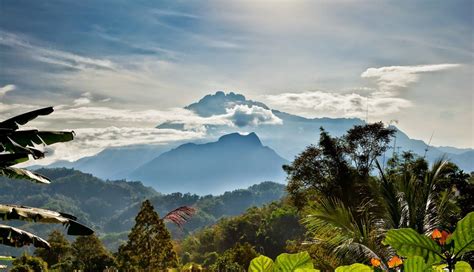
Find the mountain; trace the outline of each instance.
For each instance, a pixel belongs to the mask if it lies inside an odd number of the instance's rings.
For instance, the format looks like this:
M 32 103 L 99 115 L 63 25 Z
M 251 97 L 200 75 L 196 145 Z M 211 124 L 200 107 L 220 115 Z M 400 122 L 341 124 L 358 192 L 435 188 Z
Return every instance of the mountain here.
M 47 166 L 49 168 L 59 168 L 63 167 L 76 169 L 86 173 L 90 173 L 102 179 L 122 179 L 128 176 L 135 169 L 171 148 L 169 145 L 160 146 L 148 145 L 132 145 L 134 146 L 115 147 L 105 149 L 97 154 L 92 156 L 85 157 L 73 162 L 65 161 L 58 161 Z M 41 167 L 33 167 L 37 169 Z
M 239 127 L 239 131 L 244 132 L 248 132 L 252 131 L 258 134 L 265 143 L 286 159 L 291 160 L 307 146 L 318 141 L 321 126 L 333 136 L 342 136 L 349 129 L 356 125 L 362 125 L 366 122 L 357 118 L 306 118 L 272 109 L 271 112 L 282 121 L 282 125 L 260 125 L 256 127 Z M 462 149 L 451 147 L 438 147 L 430 146 L 422 140 L 412 139 L 406 134 L 395 126 L 396 132 L 396 136 L 389 146 L 393 146 L 395 141 L 397 152 L 412 151 L 421 156 L 425 156 L 431 162 L 444 157 L 454 162 L 462 169 L 467 172 L 474 171 L 473 149 Z M 240 105 L 254 106 L 269 109 L 265 104 L 247 99 L 241 94 L 217 92 L 212 95 L 207 95 L 198 102 L 185 107 L 190 110 L 203 117 L 225 113 L 227 109 Z M 211 126 L 208 132 L 219 134 L 231 132 L 234 128 L 224 127 L 220 127 L 216 128 Z M 157 126 L 158 128 L 165 127 L 171 124 L 164 123 Z M 185 126 L 178 124 L 174 124 L 176 130 Z M 387 154 L 389 157 L 394 152 L 390 150 Z
M 238 131 L 242 133 L 256 133 L 265 144 L 270 147 L 283 158 L 290 161 L 310 144 L 317 143 L 321 126 L 333 136 L 340 136 L 355 125 L 362 125 L 366 123 L 362 120 L 357 118 L 307 118 L 275 110 L 260 102 L 251 100 L 240 94 L 234 93 L 217 92 L 214 94 L 206 95 L 201 100 L 184 107 L 202 117 L 225 114 L 236 105 L 243 105 L 260 108 L 272 114 L 281 120 L 281 124 L 260 124 L 256 126 L 239 126 Z M 138 179 L 145 178 L 146 184 L 155 184 L 159 181 L 163 183 L 163 177 L 158 178 L 151 162 L 167 151 L 185 142 L 173 142 L 175 143 L 160 146 L 146 145 L 108 148 L 93 156 L 83 158 L 74 162 L 57 162 L 47 167 L 65 167 L 77 169 L 105 179 L 118 179 L 129 178 Z M 444 156 L 460 166 L 460 168 L 468 172 L 474 171 L 474 150 L 469 148 L 439 147 L 428 146 L 424 141 L 413 139 L 402 131 L 394 127 L 397 131 L 394 140 L 389 144 L 393 148 L 395 140 L 397 153 L 410 150 L 426 158 L 432 162 Z M 223 135 L 235 133 L 236 127 L 221 125 L 206 125 L 207 137 L 194 144 L 218 140 Z M 229 175 L 225 177 L 229 180 L 220 180 L 219 184 L 225 184 L 224 189 L 242 188 L 240 183 L 249 184 L 253 181 L 258 182 L 263 180 L 256 180 L 262 176 L 255 172 L 255 176 L 247 175 L 250 181 L 239 180 L 244 174 L 232 172 L 237 176 L 231 179 Z M 187 130 L 185 124 L 166 122 L 157 125 L 156 129 L 166 129 Z M 194 168 L 195 177 L 185 179 L 195 181 L 201 177 L 217 175 L 213 169 L 207 169 L 208 173 L 200 173 Z M 196 190 L 189 182 L 184 182 L 185 186 L 178 184 L 172 184 L 186 192 Z M 394 151 L 390 149 L 386 154 L 384 159 L 388 159 Z M 207 188 L 199 187 L 198 190 L 203 193 L 208 193 Z M 211 184 L 207 181 L 199 180 L 199 184 Z M 189 158 L 186 164 L 194 167 Z M 171 187 L 167 189 L 161 188 L 167 191 L 176 191 Z M 215 157 L 213 161 L 219 161 L 220 157 Z M 277 178 L 283 180 L 278 171 Z M 178 175 L 170 170 L 168 174 Z M 174 165 L 173 171 L 180 167 Z M 209 192 L 216 192 L 213 187 Z M 166 162 L 160 162 L 167 166 Z M 179 175 L 184 177 L 184 173 Z
M 69 213 L 77 216 L 79 221 L 91 227 L 103 238 L 110 249 L 116 250 L 121 240 L 126 239 L 126 234 L 133 225 L 141 203 L 145 199 L 149 199 L 160 216 L 178 207 L 185 205 L 196 207 L 198 212 L 185 226 L 185 233 L 172 225 L 168 226 L 172 233 L 174 238 L 179 238 L 188 233 L 199 228 L 213 224 L 221 217 L 241 214 L 249 207 L 258 206 L 281 199 L 285 193 L 285 186 L 281 184 L 266 182 L 251 186 L 247 189 L 230 191 L 218 196 L 207 195 L 202 197 L 194 194 L 184 194 L 180 193 L 162 194 L 139 182 L 113 181 L 105 181 L 91 175 L 75 170 L 63 168 L 54 168 L 50 169 L 37 169 L 38 172 L 53 179 L 50 185 L 35 184 L 22 180 L 13 180 L 0 176 L 0 198 L 2 202 L 50 209 Z M 29 222 L 12 220 L 8 223 L 44 237 L 48 236 L 52 229 L 63 229 L 60 224 L 33 224 Z M 0 251 L 0 255 L 12 255 L 12 248 L 2 247 Z M 18 250 L 18 255 L 23 250 Z
M 150 186 L 162 192 L 178 191 L 183 192 L 191 192 L 199 194 L 220 193 L 232 189 L 245 187 L 263 181 L 269 180 L 282 183 L 285 179 L 285 175 L 281 165 L 289 163 L 270 148 L 262 145 L 261 141 L 255 133 L 244 135 L 237 133 L 232 133 L 219 138 L 217 142 L 202 144 L 187 143 L 164 153 L 132 172 L 129 178 L 139 180 Z

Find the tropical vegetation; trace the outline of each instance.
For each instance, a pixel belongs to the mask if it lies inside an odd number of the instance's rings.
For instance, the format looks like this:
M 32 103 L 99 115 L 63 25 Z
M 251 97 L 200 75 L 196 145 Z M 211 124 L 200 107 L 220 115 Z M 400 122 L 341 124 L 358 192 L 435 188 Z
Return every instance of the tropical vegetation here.
M 101 230 L 100 237 L 94 235 L 79 237 L 71 244 L 60 232 L 52 232 L 47 241 L 32 237 L 29 242 L 39 247 L 32 256 L 23 255 L 15 260 L 14 269 L 25 267 L 65 271 L 76 269 L 95 271 L 116 267 L 122 271 L 153 271 L 170 269 L 186 271 L 438 271 L 469 271 L 473 263 L 474 178 L 443 157 L 430 166 L 425 158 L 409 152 L 398 153 L 390 146 L 395 130 L 380 122 L 355 126 L 340 137 L 333 137 L 322 128 L 318 143 L 307 147 L 289 164 L 283 167 L 289 177 L 285 195 L 275 183 L 263 183 L 245 190 L 230 192 L 218 197 L 181 194 L 162 195 L 136 182 L 114 181 L 100 181 L 89 175 L 66 169 L 44 169 L 35 173 L 9 169 L 25 157 L 7 156 L 11 161 L 5 164 L 3 173 L 18 173 L 7 177 L 27 176 L 32 180 L 49 182 L 42 174 L 51 175 L 58 183 L 54 201 L 44 197 L 47 193 L 26 200 L 32 203 L 60 207 L 79 212 L 87 222 L 93 222 Z M 66 224 L 69 234 L 79 234 L 85 227 L 68 214 L 10 204 L 0 205 L 0 213 L 4 219 L 34 220 L 38 222 L 53 222 Z M 8 137 L 4 137 L 11 154 L 21 154 L 40 158 L 41 154 L 27 144 L 24 152 Z M 13 188 L 6 187 L 6 200 L 14 192 Z M 66 194 L 68 190 L 74 190 L 74 196 Z M 109 245 L 114 253 L 104 246 L 103 242 Z M 102 211 L 96 207 L 109 207 Z M 171 221 L 175 226 L 165 224 Z M 116 241 L 111 248 L 110 241 Z M 135 223 L 130 219 L 135 215 Z

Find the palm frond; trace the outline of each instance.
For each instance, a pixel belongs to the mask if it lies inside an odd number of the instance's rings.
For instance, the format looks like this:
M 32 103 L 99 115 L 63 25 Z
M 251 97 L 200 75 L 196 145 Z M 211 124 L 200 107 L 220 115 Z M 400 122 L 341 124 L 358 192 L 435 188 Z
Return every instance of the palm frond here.
M 368 258 L 375 257 L 380 258 L 385 254 L 380 247 L 381 233 L 384 230 L 378 226 L 382 225 L 372 218 L 368 210 L 370 203 L 360 206 L 356 216 L 354 211 L 344 205 L 340 200 L 334 199 L 328 199 L 323 197 L 316 202 L 306 211 L 308 216 L 301 221 L 313 236 L 316 241 L 326 242 L 334 253 L 342 257 L 349 255 L 358 260 L 365 260 Z

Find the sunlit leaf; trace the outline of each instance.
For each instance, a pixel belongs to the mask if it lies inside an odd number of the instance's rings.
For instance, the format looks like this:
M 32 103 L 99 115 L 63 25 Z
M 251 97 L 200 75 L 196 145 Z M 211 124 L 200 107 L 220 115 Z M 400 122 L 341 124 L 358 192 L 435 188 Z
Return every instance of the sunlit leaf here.
M 415 256 L 405 260 L 404 265 L 404 271 L 407 272 L 421 272 L 427 270 L 432 268 L 430 266 L 426 264 L 425 260 L 420 256 Z
M 335 272 L 372 272 L 373 270 L 372 268 L 366 265 L 358 263 L 356 263 L 351 265 L 345 266 L 341 266 L 337 268 L 336 268 Z
M 433 240 L 426 236 L 418 233 L 415 230 L 407 228 L 402 229 L 393 229 L 388 231 L 385 238 L 383 242 L 384 245 L 389 245 L 396 250 L 398 255 L 409 258 L 415 256 L 419 256 L 423 257 L 428 265 L 441 261 L 441 249 Z
M 457 261 L 455 265 L 455 271 L 458 272 L 471 272 L 473 271 L 472 268 L 468 262 L 462 261 Z
M 306 252 L 299 252 L 301 253 L 292 254 L 284 253 L 277 256 L 276 260 L 274 265 L 275 271 L 293 271 L 298 268 L 303 269 L 310 269 L 314 268 L 313 265 L 310 255 Z
M 448 244 L 454 241 L 454 252 L 457 256 L 461 255 L 466 252 L 473 251 L 474 249 L 474 212 L 471 212 L 458 222 L 455 230 L 452 234 L 447 240 Z
M 273 260 L 263 255 L 262 255 L 253 259 L 250 263 L 248 270 L 250 272 L 271 272 L 273 271 L 273 267 L 274 265 Z

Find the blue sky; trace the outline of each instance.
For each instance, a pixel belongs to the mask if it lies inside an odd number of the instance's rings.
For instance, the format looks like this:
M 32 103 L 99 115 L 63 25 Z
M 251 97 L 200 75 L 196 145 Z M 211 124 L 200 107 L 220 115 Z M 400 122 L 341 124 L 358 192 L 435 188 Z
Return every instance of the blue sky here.
M 111 127 L 123 129 L 149 129 L 162 120 L 189 117 L 189 113 L 182 112 L 179 108 L 217 90 L 234 91 L 263 102 L 274 108 L 309 117 L 365 117 L 364 102 L 369 104 L 369 120 L 398 120 L 398 126 L 412 137 L 427 141 L 434 130 L 433 144 L 473 148 L 473 1 L 465 1 L 232 1 L 0 1 L 0 117 L 6 117 L 23 109 L 46 105 L 58 105 L 56 121 L 44 124 L 60 128 L 86 129 L 97 128 L 110 131 Z M 203 123 L 208 122 L 193 116 L 191 122 Z M 183 137 L 204 137 L 201 132 Z

